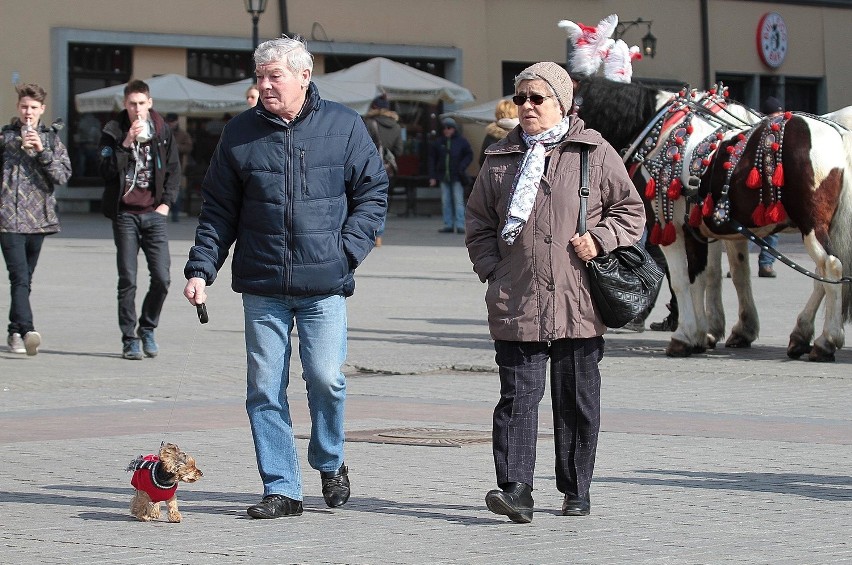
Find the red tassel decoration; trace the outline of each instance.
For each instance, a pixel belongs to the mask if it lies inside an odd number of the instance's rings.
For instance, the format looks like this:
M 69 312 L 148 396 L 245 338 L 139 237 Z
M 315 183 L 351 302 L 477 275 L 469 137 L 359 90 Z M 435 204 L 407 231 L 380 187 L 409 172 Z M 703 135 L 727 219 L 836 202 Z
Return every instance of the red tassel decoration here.
M 675 200 L 679 198 L 681 194 L 682 190 L 682 182 L 679 177 L 672 180 L 667 191 L 667 197 L 671 200 Z
M 778 210 L 777 215 L 779 216 L 779 220 L 777 221 L 781 222 L 786 221 L 787 217 L 786 209 L 785 208 L 782 202 L 780 200 L 776 202 L 777 212 Z
M 702 214 L 704 217 L 708 217 L 713 213 L 714 203 L 711 194 L 708 194 L 705 199 L 702 205 Z
M 700 226 L 702 222 L 702 207 L 694 204 L 691 208 L 688 222 L 691 227 L 696 228 Z
M 644 195 L 647 200 L 651 200 L 655 197 L 656 193 L 656 183 L 655 178 L 651 177 L 646 184 Z
M 661 244 L 662 235 L 662 231 L 659 223 L 657 221 L 654 225 L 649 236 L 649 240 L 652 244 L 657 245 Z
M 766 211 L 765 204 L 761 201 L 758 205 L 754 210 L 751 216 L 752 222 L 757 226 L 761 226 L 766 225 L 766 216 L 765 218 Z
M 661 245 L 663 246 L 667 246 L 673 243 L 676 239 L 676 230 L 674 224 L 671 222 L 667 222 L 662 234 Z
M 777 201 L 768 207 L 766 214 L 766 224 L 779 223 L 786 219 L 786 212 L 781 201 Z
M 756 166 L 751 169 L 746 181 L 746 185 L 748 188 L 755 189 L 760 188 L 762 183 L 761 180 L 761 176 Z
M 779 162 L 775 168 L 775 170 L 772 176 L 772 182 L 774 186 L 780 187 L 784 186 L 784 177 L 783 164 Z

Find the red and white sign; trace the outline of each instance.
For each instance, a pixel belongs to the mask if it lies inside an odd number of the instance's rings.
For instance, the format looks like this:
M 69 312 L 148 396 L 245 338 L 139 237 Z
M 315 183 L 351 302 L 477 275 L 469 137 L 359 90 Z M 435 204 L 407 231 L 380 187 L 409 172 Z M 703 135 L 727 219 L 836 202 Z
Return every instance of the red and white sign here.
M 772 68 L 778 68 L 783 62 L 786 56 L 788 48 L 788 38 L 786 25 L 782 16 L 775 12 L 770 12 L 763 15 L 759 23 L 757 30 L 757 47 L 758 53 L 763 63 Z

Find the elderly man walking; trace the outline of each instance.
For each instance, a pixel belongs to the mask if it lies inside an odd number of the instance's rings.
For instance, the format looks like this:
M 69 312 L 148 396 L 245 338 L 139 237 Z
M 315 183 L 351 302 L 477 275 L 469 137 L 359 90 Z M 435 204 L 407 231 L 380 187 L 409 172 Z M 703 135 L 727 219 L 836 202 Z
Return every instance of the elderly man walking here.
M 252 518 L 273 518 L 302 514 L 302 484 L 287 395 L 293 327 L 298 327 L 299 347 L 312 425 L 308 453 L 309 465 L 320 472 L 324 500 L 329 507 L 342 506 L 350 496 L 348 469 L 343 460 L 345 379 L 340 369 L 346 357 L 347 329 L 346 298 L 355 292 L 354 272 L 372 248 L 386 213 L 388 180 L 381 159 L 360 116 L 344 106 L 321 99 L 310 79 L 314 60 L 301 39 L 284 37 L 262 43 L 254 53 L 260 99 L 255 107 L 236 116 L 226 125 L 202 186 L 203 202 L 195 239 L 185 271 L 188 281 L 183 294 L 194 305 L 206 303 L 206 287 L 214 282 L 232 244 L 236 244 L 231 267 L 233 290 L 243 294 L 247 359 L 247 407 L 263 489 L 263 500 L 246 510 Z

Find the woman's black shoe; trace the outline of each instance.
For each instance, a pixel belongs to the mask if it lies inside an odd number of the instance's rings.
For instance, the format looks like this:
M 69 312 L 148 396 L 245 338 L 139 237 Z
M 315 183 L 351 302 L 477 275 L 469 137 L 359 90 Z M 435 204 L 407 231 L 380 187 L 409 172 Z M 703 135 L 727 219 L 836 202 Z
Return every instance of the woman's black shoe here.
M 502 488 L 489 491 L 485 498 L 488 509 L 495 514 L 505 515 L 515 523 L 527 523 L 532 522 L 534 503 L 531 493 L 532 487 L 524 483 L 511 482 L 503 484 Z
M 279 494 L 266 495 L 261 502 L 248 508 L 246 513 L 253 518 L 264 519 L 274 518 L 286 516 L 297 516 L 303 514 L 303 506 L 302 501 L 295 500 Z

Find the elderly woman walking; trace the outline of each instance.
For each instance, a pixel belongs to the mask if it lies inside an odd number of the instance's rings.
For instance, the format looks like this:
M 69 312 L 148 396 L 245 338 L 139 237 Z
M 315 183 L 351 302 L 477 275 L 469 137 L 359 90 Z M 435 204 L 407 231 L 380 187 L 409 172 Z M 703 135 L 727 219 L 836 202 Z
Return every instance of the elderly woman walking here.
M 538 406 L 543 397 L 549 364 L 556 453 L 556 488 L 563 494 L 562 515 L 578 516 L 590 514 L 589 490 L 594 467 L 600 419 L 600 361 L 604 355 L 604 326 L 591 298 L 585 261 L 639 240 L 645 222 L 643 205 L 616 151 L 596 131 L 585 128 L 582 120 L 570 113 L 573 101 L 572 81 L 567 72 L 554 62 L 540 62 L 529 67 L 516 77 L 514 102 L 518 107 L 520 124 L 506 138 L 489 148 L 466 209 L 466 243 L 475 273 L 488 285 L 485 296 L 490 332 L 494 341 L 501 388 L 493 419 L 493 451 L 498 488 L 487 493 L 485 502 L 490 510 L 522 524 L 532 521 L 533 511 L 532 495 L 538 424 Z M 583 148 L 589 149 L 588 233 L 578 236 L 580 157 Z

